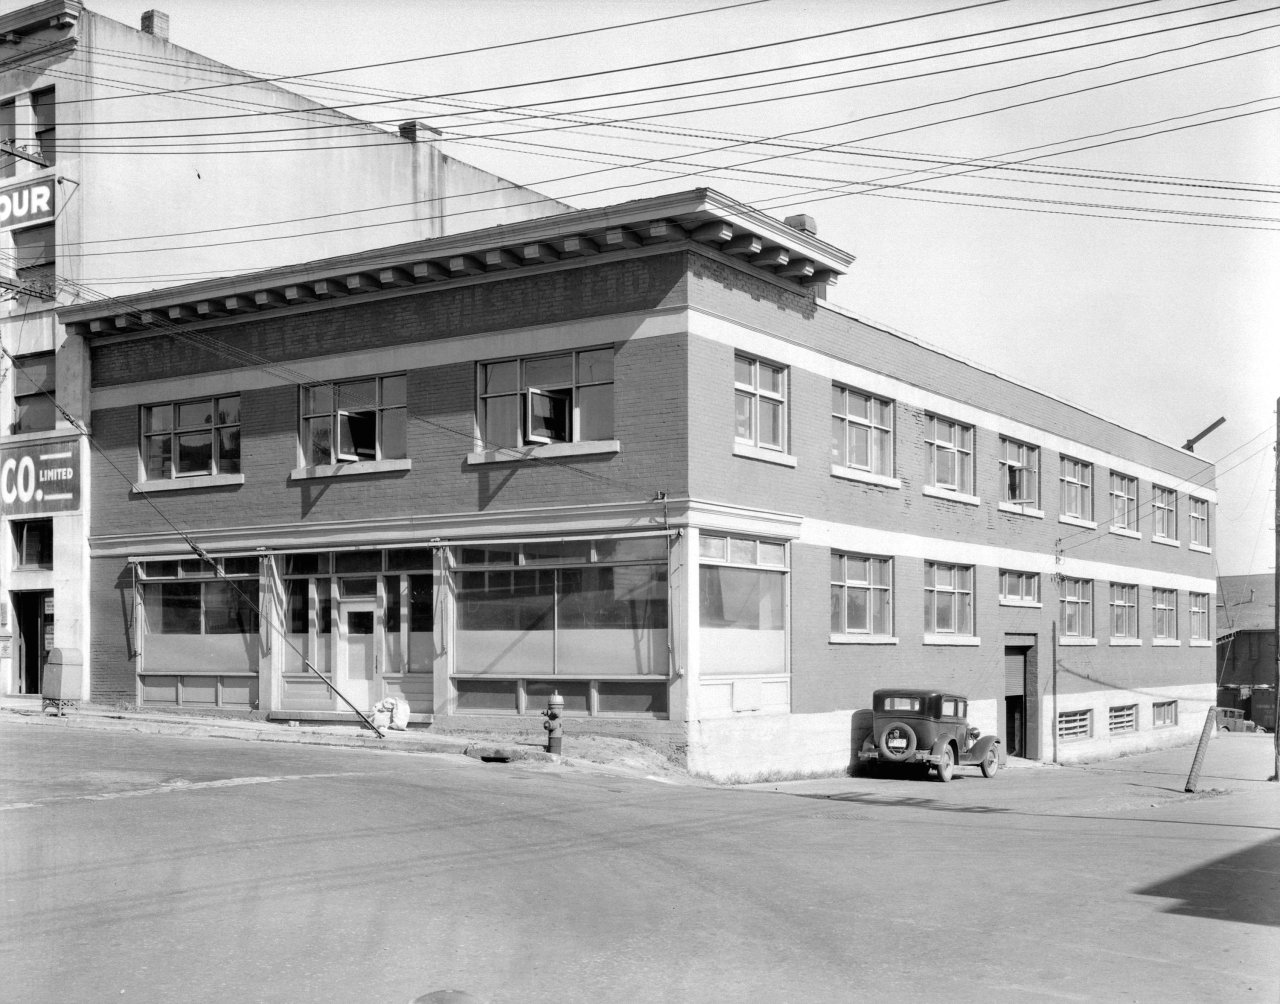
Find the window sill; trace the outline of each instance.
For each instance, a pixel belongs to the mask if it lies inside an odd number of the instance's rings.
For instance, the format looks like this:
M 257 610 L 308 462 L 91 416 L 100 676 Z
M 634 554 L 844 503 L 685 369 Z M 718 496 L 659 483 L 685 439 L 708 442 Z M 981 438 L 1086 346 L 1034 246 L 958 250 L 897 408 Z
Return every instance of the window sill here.
M 980 497 L 930 485 L 924 485 L 921 490 L 924 495 L 945 500 L 976 506 L 981 504 Z
M 733 455 L 792 468 L 796 468 L 798 463 L 795 457 L 777 450 L 765 448 L 734 442 Z
M 618 454 L 622 448 L 619 440 L 606 440 L 548 444 L 524 447 L 503 447 L 492 450 L 473 451 L 466 456 L 468 466 L 519 462 L 532 459 L 549 459 L 597 455 Z
M 925 634 L 923 638 L 923 644 L 927 645 L 948 646 L 980 646 L 980 638 L 976 636 L 947 635 L 933 634 Z
M 1043 519 L 1045 515 L 1042 510 L 1026 505 L 1001 501 L 997 504 L 1000 511 L 1022 515 L 1040 519 Z
M 1212 554 L 1212 549 L 1207 546 L 1189 542 L 1188 547 L 1190 551 L 1207 554 Z
M 1215 642 L 1207 639 L 1193 639 L 1188 642 L 1190 647 L 1203 648 L 1211 648 L 1215 647 Z
M 1130 530 L 1126 528 L 1116 526 L 1112 526 L 1107 530 L 1110 534 L 1122 537 L 1139 540 L 1142 538 L 1139 532 Z
M 1094 521 L 1067 514 L 1061 514 L 1058 518 L 1058 522 L 1087 529 L 1094 530 L 1098 529 L 1098 524 Z
M 1097 638 L 1091 638 L 1068 636 L 1064 637 L 1060 636 L 1057 643 L 1061 647 L 1091 647 L 1097 645 Z
M 1113 647 L 1140 647 L 1143 643 L 1141 639 L 1135 638 L 1113 637 L 1109 639 L 1109 645 Z
M 901 480 L 895 477 L 887 476 L 852 468 L 831 465 L 831 475 L 840 479 L 898 489 L 902 487 Z
M 830 643 L 836 645 L 896 645 L 900 641 L 896 636 L 870 635 L 831 634 L 829 638 Z
M 243 474 L 227 474 L 225 475 L 206 475 L 160 480 L 146 480 L 134 484 L 131 489 L 131 494 L 143 495 L 164 492 L 240 486 L 246 482 Z
M 999 598 L 999 606 L 1033 609 L 1042 609 L 1043 605 L 1041 602 L 1006 598 Z
M 1179 540 L 1168 538 L 1163 536 L 1153 535 L 1152 538 L 1152 542 L 1158 544 L 1177 548 L 1181 546 Z
M 1152 642 L 1153 647 L 1181 647 L 1181 642 L 1179 639 L 1155 638 Z
M 322 465 L 298 468 L 290 472 L 289 480 L 294 481 L 374 474 L 412 470 L 412 461 L 408 458 L 378 461 L 350 462 L 329 465 Z

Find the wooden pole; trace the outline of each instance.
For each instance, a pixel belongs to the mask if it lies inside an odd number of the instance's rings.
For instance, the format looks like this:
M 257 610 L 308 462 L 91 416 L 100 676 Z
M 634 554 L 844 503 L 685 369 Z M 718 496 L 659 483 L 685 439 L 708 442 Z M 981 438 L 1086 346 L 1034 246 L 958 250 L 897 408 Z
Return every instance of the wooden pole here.
M 1275 592 L 1274 602 L 1275 616 L 1274 629 L 1275 633 L 1273 642 L 1276 660 L 1273 696 L 1273 739 L 1274 743 L 1273 772 L 1269 780 L 1276 782 L 1280 781 L 1280 398 L 1277 398 L 1277 417 L 1275 453 L 1273 458 L 1276 476 L 1275 517 L 1275 531 L 1274 535 L 1275 557 L 1274 580 Z

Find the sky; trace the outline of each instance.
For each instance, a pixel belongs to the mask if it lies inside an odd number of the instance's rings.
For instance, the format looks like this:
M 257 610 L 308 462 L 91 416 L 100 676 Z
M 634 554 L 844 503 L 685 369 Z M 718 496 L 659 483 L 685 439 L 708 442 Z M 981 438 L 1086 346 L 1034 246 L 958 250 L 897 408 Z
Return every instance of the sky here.
M 396 100 L 349 112 L 389 123 L 413 117 L 443 131 L 447 153 L 582 208 L 708 186 L 778 217 L 805 212 L 817 221 L 819 237 L 857 256 L 828 299 L 846 310 L 1169 444 L 1180 445 L 1220 417 L 1227 421 L 1194 448 L 1219 471 L 1214 550 L 1219 575 L 1265 573 L 1275 568 L 1275 411 L 1280 381 L 1280 10 L 1261 0 L 1054 0 L 755 0 L 594 0 L 362 0 L 358 2 L 159 0 L 175 43 L 235 67 L 271 75 L 344 71 L 283 84 L 326 104 Z M 89 8 L 133 26 L 151 3 L 89 0 Z

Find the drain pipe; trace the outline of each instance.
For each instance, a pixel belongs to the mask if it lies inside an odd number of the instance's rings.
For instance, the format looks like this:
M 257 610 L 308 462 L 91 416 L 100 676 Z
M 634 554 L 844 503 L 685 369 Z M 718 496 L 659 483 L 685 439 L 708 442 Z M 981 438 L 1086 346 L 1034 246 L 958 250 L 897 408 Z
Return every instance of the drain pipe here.
M 1058 626 L 1055 618 L 1051 625 L 1052 685 L 1052 719 L 1051 723 L 1052 745 L 1052 760 L 1056 765 L 1059 759 L 1058 752 L 1058 671 L 1059 667 L 1058 658 Z

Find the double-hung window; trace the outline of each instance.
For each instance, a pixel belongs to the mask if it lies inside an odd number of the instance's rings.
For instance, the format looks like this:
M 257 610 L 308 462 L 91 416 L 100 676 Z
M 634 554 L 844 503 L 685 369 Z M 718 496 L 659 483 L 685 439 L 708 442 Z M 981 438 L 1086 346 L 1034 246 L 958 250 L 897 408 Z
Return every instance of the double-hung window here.
M 1153 588 L 1153 638 L 1160 640 L 1177 640 L 1178 636 L 1177 621 L 1177 590 L 1158 588 Z
M 887 477 L 893 475 L 893 403 L 840 385 L 832 385 L 832 464 Z
M 1002 501 L 1013 504 L 1037 507 L 1039 502 L 1039 470 L 1038 463 L 1039 451 L 1037 447 L 1006 438 L 1001 438 L 1001 455 L 1000 466 Z
M 1110 637 L 1118 639 L 1136 639 L 1138 635 L 1138 586 L 1133 584 L 1111 583 L 1109 600 L 1111 619 Z
M 302 393 L 302 414 L 301 443 L 305 463 L 310 466 L 326 466 L 344 463 L 399 459 L 406 458 L 406 375 L 397 374 L 304 387 Z
M 204 475 L 240 474 L 240 401 L 238 395 L 226 395 L 142 407 L 142 453 L 146 480 L 153 481 Z
M 1031 605 L 1040 603 L 1039 582 L 1040 578 L 1038 573 L 1016 571 L 1001 569 L 1000 574 L 1000 599 L 1002 603 L 1016 605 Z
M 1173 540 L 1177 540 L 1177 509 L 1176 502 L 1177 494 L 1174 490 L 1158 486 L 1153 486 L 1152 507 L 1153 536 Z
M 1070 638 L 1093 638 L 1093 615 L 1092 610 L 1093 582 L 1088 580 L 1065 577 L 1061 579 L 1060 594 L 1060 615 L 1061 635 Z
M 831 554 L 831 632 L 835 635 L 872 635 L 889 636 L 893 633 L 892 610 L 892 561 L 888 558 L 836 553 Z
M 52 165 L 56 162 L 56 110 L 55 89 L 51 87 L 31 93 L 31 109 L 35 144 L 40 154 Z
M 1190 542 L 1194 545 L 1206 548 L 1210 547 L 1208 501 L 1191 497 L 1189 501 Z
M 33 294 L 45 298 L 51 298 L 55 291 L 56 259 L 55 224 L 51 222 L 11 231 L 13 249 L 12 256 L 15 277 L 20 284 Z
M 931 562 L 925 562 L 925 632 L 929 634 L 940 634 L 970 636 L 974 635 L 973 567 Z
M 1137 494 L 1138 484 L 1137 479 L 1112 471 L 1110 475 L 1111 527 L 1136 532 L 1138 515 L 1137 502 Z
M 479 364 L 479 424 L 483 450 L 581 442 L 604 441 L 614 438 L 614 348 L 607 347 L 543 356 L 502 360 Z
M 1210 639 L 1209 628 L 1209 594 L 1191 592 L 1189 596 L 1189 636 L 1191 640 L 1206 641 Z
M 735 440 L 745 445 L 782 452 L 786 452 L 786 394 L 787 372 L 786 367 L 738 354 L 735 358 Z
M 1061 459 L 1060 487 L 1061 503 L 1061 515 L 1085 521 L 1093 520 L 1092 491 L 1092 465 L 1064 456 Z
M 941 417 L 928 416 L 926 434 L 930 465 L 929 482 L 932 486 L 971 495 L 973 486 L 973 428 Z
M 14 416 L 11 428 L 12 433 L 21 433 L 55 429 L 57 413 L 54 403 L 56 392 L 56 376 L 55 353 L 49 352 L 16 357 L 14 363 L 13 395 L 14 405 Z

